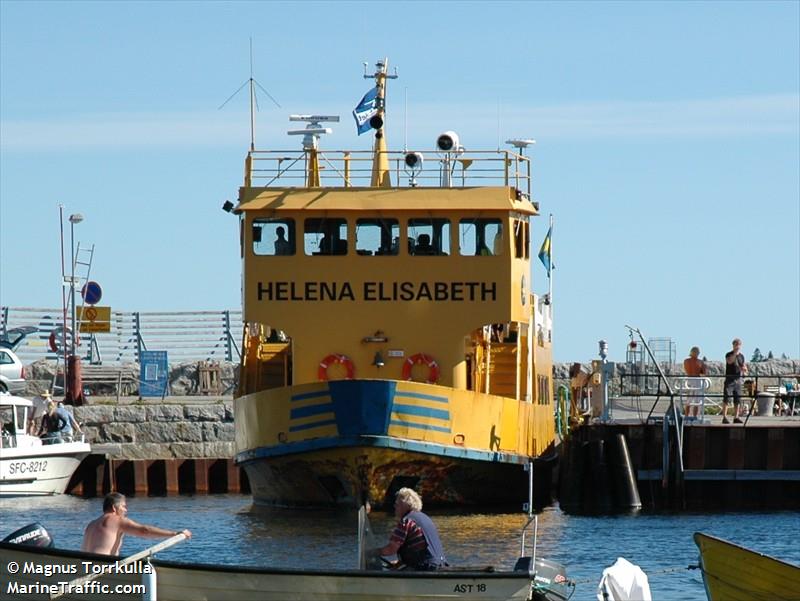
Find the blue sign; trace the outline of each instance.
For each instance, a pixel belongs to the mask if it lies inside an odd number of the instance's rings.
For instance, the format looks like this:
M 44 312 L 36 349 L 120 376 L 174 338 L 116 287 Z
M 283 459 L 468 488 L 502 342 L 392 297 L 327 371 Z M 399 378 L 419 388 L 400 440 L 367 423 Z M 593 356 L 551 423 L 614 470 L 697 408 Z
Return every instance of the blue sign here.
M 102 290 L 99 284 L 94 281 L 89 281 L 81 288 L 81 295 L 85 303 L 92 305 L 99 303 L 102 297 Z
M 140 376 L 139 397 L 164 397 L 168 394 L 169 378 L 169 368 L 167 356 L 167 351 L 146 351 L 142 350 L 140 356 Z

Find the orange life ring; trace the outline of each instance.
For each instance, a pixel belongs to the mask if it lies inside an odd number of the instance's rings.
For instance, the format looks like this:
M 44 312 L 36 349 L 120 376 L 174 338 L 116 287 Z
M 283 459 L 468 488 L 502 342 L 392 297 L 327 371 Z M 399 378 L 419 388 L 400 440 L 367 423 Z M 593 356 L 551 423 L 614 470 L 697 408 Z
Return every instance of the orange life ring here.
M 430 356 L 423 353 L 419 353 L 407 358 L 403 366 L 402 376 L 404 380 L 411 380 L 411 373 L 414 365 L 425 364 L 429 369 L 429 373 L 427 379 L 427 383 L 434 384 L 438 381 L 440 373 L 440 369 L 437 362 Z
M 327 372 L 329 367 L 334 364 L 342 365 L 346 370 L 346 379 L 353 379 L 355 374 L 355 368 L 351 359 L 345 355 L 333 353 L 327 356 L 319 363 L 318 372 L 318 380 L 325 381 L 329 380 Z
M 51 351 L 56 353 L 61 352 L 60 346 L 62 338 L 65 335 L 68 340 L 71 338 L 72 333 L 70 328 L 65 328 L 61 326 L 58 326 L 51 331 L 48 342 Z M 78 337 L 75 342 L 77 346 L 80 340 Z

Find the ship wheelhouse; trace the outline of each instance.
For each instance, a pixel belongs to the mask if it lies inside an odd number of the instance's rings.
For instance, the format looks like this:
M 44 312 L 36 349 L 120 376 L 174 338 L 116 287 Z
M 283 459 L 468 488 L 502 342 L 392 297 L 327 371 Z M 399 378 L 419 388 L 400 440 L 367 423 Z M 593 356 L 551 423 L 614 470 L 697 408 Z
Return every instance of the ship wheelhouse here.
M 544 333 L 546 305 L 530 293 L 530 217 L 536 214 L 532 203 L 519 199 L 515 188 L 501 187 L 430 189 L 418 187 L 394 190 L 363 188 L 313 190 L 280 188 L 245 188 L 239 210 L 243 215 L 244 305 L 246 322 L 270 327 L 259 335 L 283 345 L 285 373 L 271 372 L 275 377 L 245 382 L 243 393 L 279 386 L 317 381 L 320 359 L 332 353 L 348 356 L 359 378 L 402 379 L 405 360 L 420 352 L 435 359 L 439 368 L 438 384 L 530 401 L 536 394 L 527 366 L 536 363 L 527 353 L 550 342 Z M 429 381 L 426 365 L 413 365 L 412 380 Z M 341 366 L 331 366 L 328 376 L 333 379 L 347 375 Z M 381 331 L 385 342 L 363 342 Z M 244 380 L 258 375 L 260 369 L 249 369 Z M 375 365 L 376 352 L 383 358 L 383 365 Z

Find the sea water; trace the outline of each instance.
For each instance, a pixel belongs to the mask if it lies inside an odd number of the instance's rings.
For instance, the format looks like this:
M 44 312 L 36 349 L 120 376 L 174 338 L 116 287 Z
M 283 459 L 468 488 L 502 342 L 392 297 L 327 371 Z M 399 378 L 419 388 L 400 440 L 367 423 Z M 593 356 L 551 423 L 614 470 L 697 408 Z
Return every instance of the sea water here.
M 687 567 L 698 563 L 698 552 L 691 535 L 698 530 L 800 565 L 800 517 L 796 512 L 744 513 L 642 513 L 622 516 L 588 517 L 567 515 L 554 506 L 538 514 L 537 556 L 565 564 L 569 578 L 577 582 L 574 601 L 594 600 L 602 571 L 621 557 L 641 567 L 648 575 L 654 600 L 675 600 L 706 599 L 700 573 Z M 357 560 L 357 519 L 355 511 L 336 511 L 265 509 L 253 506 L 249 497 L 240 495 L 212 495 L 206 496 L 134 497 L 128 498 L 129 517 L 137 521 L 176 530 L 190 528 L 193 538 L 157 555 L 162 559 L 215 564 L 308 568 L 354 568 Z M 493 566 L 510 570 L 520 550 L 521 530 L 527 518 L 521 514 L 467 514 L 450 511 L 430 511 L 438 527 L 450 564 L 458 566 Z M 29 523 L 39 521 L 49 530 L 58 548 L 79 549 L 84 525 L 101 513 L 102 499 L 85 499 L 69 496 L 0 499 L 0 538 Z M 381 541 L 386 540 L 395 520 L 385 512 L 375 511 L 370 514 L 371 527 Z M 153 541 L 127 536 L 122 549 L 125 555 L 148 547 Z M 532 528 L 526 541 L 532 542 Z

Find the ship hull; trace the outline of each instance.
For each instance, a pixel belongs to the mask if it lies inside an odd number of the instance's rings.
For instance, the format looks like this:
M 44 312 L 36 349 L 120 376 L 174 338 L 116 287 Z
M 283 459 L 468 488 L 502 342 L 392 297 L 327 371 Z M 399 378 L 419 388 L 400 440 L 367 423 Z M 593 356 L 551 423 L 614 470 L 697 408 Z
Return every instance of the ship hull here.
M 533 461 L 537 505 L 549 502 L 550 464 L 536 459 L 541 453 L 534 436 L 537 405 L 420 383 L 391 381 L 346 381 L 319 383 L 265 391 L 236 400 L 237 462 L 246 469 L 255 503 L 284 506 L 315 506 L 358 505 L 368 500 L 374 506 L 392 506 L 394 493 L 404 485 L 418 489 L 427 506 L 516 506 L 528 500 L 528 473 L 524 467 Z
M 528 475 L 521 464 L 490 462 L 414 451 L 401 448 L 366 446 L 353 446 L 323 449 L 279 457 L 255 459 L 243 463 L 249 480 L 254 501 L 259 504 L 296 507 L 301 506 L 316 506 L 357 505 L 368 499 L 373 506 L 391 507 L 394 493 L 403 486 L 413 487 L 423 496 L 426 506 L 507 506 L 516 508 L 528 498 Z M 546 462 L 537 462 L 534 471 L 537 490 L 549 491 L 550 471 Z M 382 441 L 365 441 L 374 444 Z M 400 441 L 383 441 L 388 444 Z

